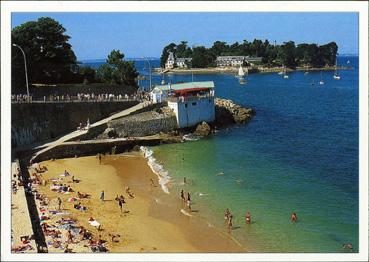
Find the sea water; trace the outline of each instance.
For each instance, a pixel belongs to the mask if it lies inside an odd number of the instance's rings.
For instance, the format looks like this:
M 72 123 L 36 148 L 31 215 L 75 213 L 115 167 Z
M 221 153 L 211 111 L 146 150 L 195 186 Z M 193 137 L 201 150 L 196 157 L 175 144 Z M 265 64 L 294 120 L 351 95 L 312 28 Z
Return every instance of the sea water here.
M 352 70 L 339 70 L 340 80 L 333 79 L 333 71 L 302 72 L 289 72 L 289 80 L 276 73 L 261 73 L 247 75 L 247 83 L 242 86 L 232 74 L 186 75 L 171 75 L 163 77 L 166 82 L 193 81 L 214 81 L 216 97 L 231 99 L 240 105 L 252 107 L 257 113 L 248 124 L 234 126 L 221 130 L 207 138 L 183 143 L 164 145 L 150 148 L 146 153 L 162 184 L 163 190 L 177 196 L 181 189 L 191 193 L 193 205 L 193 215 L 201 217 L 220 230 L 227 231 L 223 213 L 228 207 L 234 216 L 234 228 L 230 234 L 251 252 L 344 252 L 341 246 L 345 243 L 353 243 L 354 253 L 358 251 L 358 63 L 357 57 L 340 57 L 338 63 L 344 66 L 349 58 Z M 142 60 L 135 63 L 142 74 L 148 75 L 148 69 Z M 252 224 L 246 224 L 244 218 L 247 211 L 251 212 Z M 160 84 L 163 76 L 154 74 L 153 84 Z M 292 212 L 296 212 L 298 219 L 297 223 L 291 223 L 290 216 Z M 141 81 L 142 86 L 148 86 L 148 80 Z M 321 77 L 326 84 L 318 85 Z M 157 66 L 159 61 L 151 61 Z M 165 184 L 170 180 L 169 188 Z M 186 177 L 186 185 L 182 182 Z

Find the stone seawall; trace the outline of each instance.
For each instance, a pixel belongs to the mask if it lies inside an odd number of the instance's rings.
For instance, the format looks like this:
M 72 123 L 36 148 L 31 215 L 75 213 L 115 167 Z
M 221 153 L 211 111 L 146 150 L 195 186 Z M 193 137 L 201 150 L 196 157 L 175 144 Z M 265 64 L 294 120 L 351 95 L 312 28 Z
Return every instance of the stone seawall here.
M 92 123 L 109 116 L 111 114 L 128 108 L 138 104 L 138 101 L 122 101 L 120 102 L 81 102 L 73 103 L 69 102 L 63 103 L 30 103 L 12 104 L 11 109 L 12 122 L 11 126 L 12 144 L 12 148 L 31 144 L 55 138 L 61 135 L 75 130 L 79 123 L 86 123 L 88 117 L 91 123 Z
M 86 141 L 79 143 L 67 142 L 51 149 L 44 153 L 38 155 L 34 160 L 35 163 L 47 160 L 54 159 L 71 158 L 77 156 L 77 157 L 84 156 L 88 156 L 100 154 L 117 154 L 125 152 L 134 149 L 135 146 L 153 146 L 162 143 L 162 139 L 158 138 L 147 138 L 149 139 L 131 140 L 100 140 L 99 142 L 95 141 Z
M 151 111 L 132 115 L 118 119 L 108 122 L 108 128 L 105 133 L 106 137 L 112 136 L 123 137 L 129 137 L 134 136 L 139 137 L 157 134 L 162 132 L 164 133 L 172 131 L 177 129 L 178 127 L 175 115 L 169 108 L 164 107 Z

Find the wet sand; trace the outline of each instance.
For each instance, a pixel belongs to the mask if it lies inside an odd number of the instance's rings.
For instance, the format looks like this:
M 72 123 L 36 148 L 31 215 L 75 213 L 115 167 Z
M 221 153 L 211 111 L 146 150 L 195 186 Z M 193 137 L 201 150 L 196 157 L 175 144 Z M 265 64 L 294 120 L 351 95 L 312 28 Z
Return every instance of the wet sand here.
M 62 198 L 62 210 L 71 213 L 65 217 L 78 218 L 78 225 L 82 225 L 89 230 L 96 236 L 101 235 L 102 239 L 107 240 L 107 247 L 110 252 L 225 252 L 246 252 L 245 248 L 240 246 L 230 237 L 211 227 L 195 214 L 202 211 L 193 212 L 191 217 L 185 215 L 180 211 L 183 207 L 178 192 L 164 193 L 158 184 L 158 180 L 147 164 L 140 152 L 134 152 L 125 154 L 108 156 L 103 156 L 101 166 L 96 156 L 42 162 L 41 165 L 46 165 L 49 170 L 42 175 L 44 179 L 56 178 L 66 170 L 81 182 L 73 183 L 70 175 L 64 181 L 74 189 L 75 193 L 65 194 L 50 191 L 50 182 L 45 186 L 39 186 L 38 191 L 50 199 L 49 209 L 57 209 L 57 197 Z M 74 209 L 72 202 L 67 202 L 68 198 L 77 196 L 77 191 L 88 193 L 92 197 L 79 201 L 89 209 L 85 212 Z M 121 212 L 118 204 L 115 200 L 116 195 L 124 195 L 126 202 L 123 207 L 128 213 Z M 96 219 L 102 226 L 103 231 L 99 231 L 87 223 L 90 216 Z M 86 252 L 86 247 L 79 248 L 77 244 L 73 246 L 73 252 Z M 119 234 L 118 242 L 113 243 L 110 239 L 109 234 Z M 130 199 L 124 189 L 129 186 L 135 197 Z M 105 202 L 99 200 L 101 190 L 105 190 Z M 154 187 L 149 179 L 153 179 L 155 185 Z M 52 252 L 63 252 L 56 250 L 48 250 Z M 195 202 L 192 209 L 196 210 Z

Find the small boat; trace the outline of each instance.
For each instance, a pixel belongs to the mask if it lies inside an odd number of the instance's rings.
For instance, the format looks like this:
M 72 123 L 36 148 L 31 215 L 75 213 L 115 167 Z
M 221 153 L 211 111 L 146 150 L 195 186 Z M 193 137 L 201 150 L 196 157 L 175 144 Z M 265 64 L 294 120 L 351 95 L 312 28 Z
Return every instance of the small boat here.
M 310 72 L 306 71 L 305 70 L 304 75 L 306 75 Z
M 240 66 L 238 70 L 238 74 L 235 76 L 238 78 L 243 78 L 245 74 L 241 65 Z
M 281 75 L 285 72 L 281 71 L 277 73 L 279 74 L 277 75 Z
M 246 83 L 246 79 L 244 78 L 245 76 L 245 72 L 244 72 L 242 67 L 241 64 L 238 71 L 238 75 L 236 76 L 239 80 L 240 85 L 241 84 L 245 84 Z
M 284 79 L 288 79 L 289 77 L 287 74 L 285 66 L 284 69 L 282 73 L 283 73 L 283 77 Z
M 319 83 L 320 85 L 324 85 L 326 83 L 323 81 L 322 74 L 322 70 L 321 73 L 321 79 Z
M 346 60 L 348 61 L 345 63 L 350 64 L 350 60 Z
M 336 57 L 335 71 L 333 77 L 335 80 L 340 80 L 340 76 L 338 75 L 337 68 L 337 59 Z

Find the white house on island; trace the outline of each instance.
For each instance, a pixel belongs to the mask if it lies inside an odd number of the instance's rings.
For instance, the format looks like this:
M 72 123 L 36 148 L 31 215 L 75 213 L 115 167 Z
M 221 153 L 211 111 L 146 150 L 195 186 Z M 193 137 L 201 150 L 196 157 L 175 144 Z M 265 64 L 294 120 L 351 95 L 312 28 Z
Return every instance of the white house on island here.
M 176 116 L 178 127 L 182 128 L 194 126 L 202 121 L 211 122 L 215 120 L 214 88 L 214 81 L 204 81 L 202 82 L 195 82 L 172 84 L 157 86 L 151 91 L 151 100 L 155 103 L 166 101 L 168 102 L 168 106 L 172 109 Z
M 239 56 L 238 56 L 218 56 L 216 59 L 216 64 L 218 67 L 233 66 L 242 66 L 245 62 L 251 64 L 252 66 L 253 62 L 260 62 L 262 58 L 260 57 Z
M 189 63 L 191 63 L 192 59 L 193 58 L 176 58 L 173 52 L 169 52 L 169 54 L 167 60 L 165 64 L 165 68 L 168 69 L 172 69 L 176 66 L 179 68 L 187 68 Z

